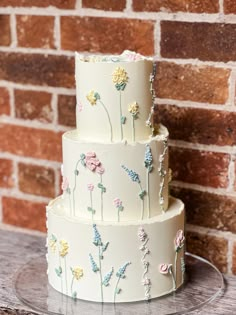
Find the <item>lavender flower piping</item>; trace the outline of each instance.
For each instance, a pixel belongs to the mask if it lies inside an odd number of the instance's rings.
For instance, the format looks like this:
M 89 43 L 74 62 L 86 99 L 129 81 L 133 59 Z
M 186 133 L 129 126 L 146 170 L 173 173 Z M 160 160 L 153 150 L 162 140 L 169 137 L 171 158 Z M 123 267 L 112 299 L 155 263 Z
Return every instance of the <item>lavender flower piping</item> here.
M 125 165 L 120 166 L 125 170 L 129 177 L 132 181 L 138 183 L 138 184 L 140 188 L 139 198 L 141 199 L 141 220 L 143 220 L 144 212 L 144 196 L 146 195 L 146 191 L 142 188 L 140 179 L 138 174 L 132 170 L 128 169 Z
M 147 198 L 147 202 L 148 218 L 150 218 L 150 202 L 149 185 L 149 174 L 152 172 L 153 168 L 153 158 L 151 150 L 150 145 L 146 144 L 145 156 L 144 161 L 145 168 L 147 169 L 146 178 L 146 186 Z

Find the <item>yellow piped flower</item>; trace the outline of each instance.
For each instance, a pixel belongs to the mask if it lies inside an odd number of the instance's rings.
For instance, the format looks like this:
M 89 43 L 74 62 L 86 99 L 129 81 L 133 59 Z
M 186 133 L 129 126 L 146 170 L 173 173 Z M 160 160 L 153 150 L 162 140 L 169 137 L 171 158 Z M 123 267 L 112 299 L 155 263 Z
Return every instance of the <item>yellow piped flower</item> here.
M 51 240 L 53 239 L 49 240 L 49 246 L 52 252 L 55 253 L 56 251 L 56 240 Z
M 139 112 L 139 106 L 136 101 L 134 102 L 130 104 L 129 103 L 128 111 L 134 116 L 136 116 Z
M 78 280 L 83 277 L 83 269 L 79 267 L 75 267 L 77 268 L 72 269 L 72 273 L 76 280 Z
M 87 99 L 91 105 L 96 105 L 97 99 L 96 94 L 97 93 L 93 91 L 95 90 L 91 90 L 86 96 Z
M 113 83 L 120 85 L 120 84 L 124 84 L 128 82 L 128 77 L 127 73 L 124 68 L 120 67 L 117 67 L 114 71 L 112 75 L 112 79 Z
M 65 257 L 68 253 L 69 246 L 67 242 L 65 240 L 61 240 L 60 243 L 61 249 L 59 250 L 59 254 L 61 257 Z

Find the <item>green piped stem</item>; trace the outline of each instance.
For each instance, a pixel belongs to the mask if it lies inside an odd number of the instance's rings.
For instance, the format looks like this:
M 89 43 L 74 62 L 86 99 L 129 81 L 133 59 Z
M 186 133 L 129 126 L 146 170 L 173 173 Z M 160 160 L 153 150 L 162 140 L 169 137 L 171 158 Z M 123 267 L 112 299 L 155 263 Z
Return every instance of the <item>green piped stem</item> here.
M 99 244 L 99 267 L 100 283 L 101 297 L 101 301 L 103 304 L 103 288 L 102 279 L 103 279 L 102 275 L 101 264 L 101 253 L 102 255 L 101 251 L 101 247 Z
M 141 220 L 143 220 L 144 214 L 144 198 L 142 198 L 141 201 Z M 139 185 L 142 193 L 143 190 L 140 182 Z
M 106 107 L 102 101 L 100 99 L 99 101 L 100 103 L 104 109 L 107 115 L 110 128 L 110 139 L 111 143 L 113 139 L 113 131 L 110 117 L 109 113 Z
M 121 131 L 120 129 L 121 135 L 121 140 L 123 140 L 123 128 L 121 120 L 122 116 L 122 111 L 121 96 L 121 89 L 119 92 L 119 100 L 120 114 L 120 125 Z
M 64 261 L 65 273 L 65 282 L 66 290 L 66 294 L 68 294 L 67 278 L 67 274 L 66 261 L 66 257 L 64 257 Z
M 92 192 L 91 190 L 90 192 L 90 203 L 92 211 L 92 221 L 94 219 L 93 206 Z
M 120 222 L 120 210 L 118 208 L 118 222 Z
M 103 222 L 103 190 L 101 190 L 101 219 Z M 102 185 L 102 175 L 100 175 L 100 181 Z
M 132 139 L 134 143 L 135 141 L 135 125 L 134 120 L 135 122 L 135 118 L 132 114 Z
M 71 297 L 73 294 L 73 285 L 75 277 L 73 276 L 71 283 Z
M 114 304 L 116 300 L 117 291 L 120 279 L 120 277 L 118 277 L 118 278 L 115 289 L 114 294 Z
M 61 275 L 60 279 L 61 277 L 61 291 L 63 294 L 63 280 Z M 59 254 L 59 266 L 61 269 L 61 259 Z
M 74 176 L 75 177 L 74 180 L 73 195 L 73 214 L 75 217 L 75 200 L 74 196 L 75 194 L 76 186 L 77 182 L 76 184 L 76 179 L 77 175 L 75 173 Z M 79 159 L 76 164 L 75 171 L 76 173 L 77 169 L 79 162 L 81 162 L 81 159 Z
M 175 278 L 177 282 L 177 263 L 178 253 L 176 250 L 175 257 L 175 268 L 174 273 L 175 271 Z
M 150 218 L 150 201 L 149 186 L 149 170 L 147 170 L 147 177 L 146 175 L 147 179 L 146 177 L 147 185 L 146 189 L 147 195 L 147 206 L 148 214 L 148 218 Z
M 176 280 L 172 270 L 171 268 L 170 271 L 169 271 L 172 277 L 173 287 L 174 290 L 176 290 Z

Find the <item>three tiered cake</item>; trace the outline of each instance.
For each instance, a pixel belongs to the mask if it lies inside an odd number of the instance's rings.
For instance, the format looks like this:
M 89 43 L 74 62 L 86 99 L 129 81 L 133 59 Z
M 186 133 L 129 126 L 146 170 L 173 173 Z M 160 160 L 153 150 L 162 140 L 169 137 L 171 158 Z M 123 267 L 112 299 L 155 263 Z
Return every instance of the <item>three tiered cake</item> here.
M 76 85 L 77 103 L 76 112 L 78 129 L 63 134 L 63 153 L 62 182 L 63 195 L 50 202 L 47 208 L 48 246 L 47 260 L 49 284 L 58 291 L 74 298 L 99 302 L 126 302 L 148 300 L 170 293 L 182 285 L 184 277 L 184 205 L 180 200 L 170 197 L 168 191 L 168 184 L 170 180 L 170 173 L 168 167 L 168 130 L 163 126 L 153 127 L 152 118 L 154 107 L 154 97 L 153 82 L 155 78 L 155 64 L 151 58 L 146 58 L 133 52 L 125 51 L 121 56 L 84 56 L 76 53 Z

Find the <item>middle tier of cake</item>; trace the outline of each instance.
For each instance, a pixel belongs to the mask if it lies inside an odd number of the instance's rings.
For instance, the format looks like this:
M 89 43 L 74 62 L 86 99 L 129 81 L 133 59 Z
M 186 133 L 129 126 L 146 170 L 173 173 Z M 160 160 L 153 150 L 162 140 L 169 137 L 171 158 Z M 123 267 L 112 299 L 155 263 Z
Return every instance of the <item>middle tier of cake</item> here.
M 165 211 L 168 207 L 168 182 L 169 178 L 168 165 L 168 133 L 165 127 L 161 126 L 159 130 L 159 135 L 152 137 L 145 141 L 141 141 L 134 144 L 129 144 L 125 141 L 117 143 L 89 143 L 81 140 L 79 134 L 76 130 L 65 133 L 63 137 L 63 167 L 62 171 L 63 179 L 62 187 L 63 191 L 63 200 L 67 215 L 80 217 L 81 218 L 105 221 L 126 221 L 141 220 L 153 217 L 158 215 Z

